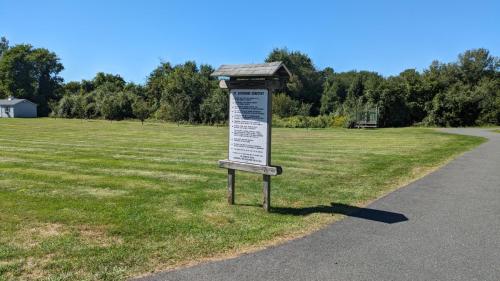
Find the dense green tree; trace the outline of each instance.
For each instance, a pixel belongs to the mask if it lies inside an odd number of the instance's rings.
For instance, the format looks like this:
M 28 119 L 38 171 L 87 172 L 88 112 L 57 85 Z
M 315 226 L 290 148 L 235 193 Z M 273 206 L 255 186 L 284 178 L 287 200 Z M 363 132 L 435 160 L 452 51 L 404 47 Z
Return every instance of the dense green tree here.
M 321 104 L 320 113 L 322 114 L 341 113 L 342 109 L 342 105 L 347 97 L 348 83 L 342 74 L 334 73 L 327 76 L 325 81 L 323 85 L 323 91 L 321 99 Z
M 458 83 L 453 85 L 446 91 L 437 94 L 433 100 L 433 106 L 429 116 L 430 123 L 440 126 L 470 126 L 475 124 L 480 112 L 479 105 L 481 98 L 470 86 Z
M 180 95 L 177 95 L 170 97 L 169 102 L 161 102 L 160 106 L 155 114 L 157 118 L 161 120 L 170 121 L 178 123 L 185 122 L 189 121 L 189 109 L 191 105 L 191 102 L 187 96 Z
M 92 82 L 94 88 L 104 87 L 108 88 L 111 92 L 117 92 L 123 90 L 126 84 L 125 80 L 119 75 L 110 74 L 101 72 L 98 72 Z
M 399 78 L 399 83 L 403 84 L 402 90 L 405 97 L 407 106 L 409 111 L 410 119 L 414 122 L 421 122 L 425 118 L 426 114 L 425 105 L 432 100 L 426 95 L 426 94 L 422 78 L 419 72 L 414 69 L 408 69 L 400 73 Z
M 482 79 L 476 89 L 477 94 L 480 98 L 479 107 L 481 111 L 476 122 L 478 125 L 491 124 L 500 124 L 500 79 Z
M 121 113 L 121 109 L 120 104 L 116 97 L 112 95 L 109 95 L 105 96 L 100 100 L 99 107 L 101 113 L 103 118 L 107 120 L 118 120 L 122 119 Z
M 132 109 L 135 117 L 139 119 L 143 125 L 145 119 L 149 118 L 150 110 L 149 106 L 145 100 L 141 98 L 138 98 L 132 105 Z
M 227 91 L 218 88 L 214 88 L 210 93 L 209 97 L 205 98 L 200 107 L 201 121 L 206 124 L 221 124 L 227 122 L 229 109 L 229 95 Z
M 362 104 L 363 104 L 363 98 L 364 90 L 363 77 L 360 75 L 356 75 L 354 79 L 352 81 L 347 91 L 347 94 L 346 99 L 343 105 L 344 109 L 344 113 L 345 112 L 352 114 L 360 109 Z
M 166 62 L 162 62 L 158 67 L 151 72 L 147 79 L 146 86 L 146 95 L 147 99 L 151 101 L 155 105 L 156 109 L 160 104 L 161 99 L 164 86 L 164 81 L 168 78 L 169 74 L 174 70 L 170 63 Z
M 124 91 L 129 93 L 136 97 L 139 97 L 143 99 L 147 99 L 147 96 L 145 87 L 142 85 L 130 82 L 131 83 L 126 83 L 125 88 L 124 86 Z
M 301 102 L 292 98 L 284 93 L 273 94 L 272 101 L 272 113 L 280 117 L 303 116 L 308 116 L 311 114 L 312 104 Z
M 292 98 L 301 102 L 313 104 L 312 114 L 318 114 L 319 110 L 322 91 L 322 87 L 324 75 L 316 69 L 311 59 L 306 54 L 295 51 L 289 51 L 286 49 L 275 49 L 270 53 L 266 59 L 266 62 L 282 61 L 285 64 L 292 74 L 292 76 L 288 82 L 287 85 L 286 93 L 292 97 Z
M 118 119 L 121 119 L 134 118 L 133 109 L 132 110 L 132 105 L 136 99 L 136 97 L 133 93 L 124 91 L 120 91 L 122 92 L 119 92 L 114 95 L 119 107 L 119 115 Z
M 78 94 L 82 92 L 82 86 L 80 82 L 76 81 L 72 81 L 65 84 L 64 84 L 63 88 L 64 94 L 75 95 L 73 94 Z
M 442 126 L 464 126 L 484 124 L 500 124 L 500 60 L 485 49 L 468 50 L 458 56 L 456 62 L 446 63 L 435 61 L 421 72 L 409 68 L 395 76 L 383 77 L 372 71 L 351 71 L 339 73 L 328 67 L 322 70 L 316 69 L 311 59 L 304 53 L 275 48 L 266 58 L 266 62 L 283 61 L 293 74 L 282 93 L 273 95 L 273 113 L 281 117 L 304 116 L 320 114 L 335 116 L 345 120 L 368 108 L 378 108 L 380 112 L 380 126 L 405 126 L 417 123 Z M 63 84 L 59 74 L 63 67 L 56 55 L 50 51 L 24 44 L 11 46 L 3 36 L 0 40 L 0 97 L 11 95 L 21 98 L 26 98 L 38 104 L 40 115 L 47 115 L 51 110 L 53 115 L 68 118 L 102 118 L 114 120 L 130 118 L 146 119 L 151 113 L 154 118 L 177 122 L 217 124 L 226 122 L 228 115 L 228 93 L 218 88 L 218 81 L 210 76 L 214 69 L 211 65 L 197 65 L 191 61 L 174 66 L 167 62 L 163 62 L 151 72 L 145 85 L 128 83 L 119 75 L 100 72 L 92 79 Z M 318 119 L 331 120 L 326 116 Z
M 500 108 L 496 102 L 496 96 L 498 91 L 495 90 L 495 85 L 499 78 L 499 59 L 490 55 L 488 50 L 483 49 L 478 49 L 474 50 L 469 50 L 459 55 L 457 63 L 442 64 L 435 61 L 423 75 L 426 100 L 432 101 L 425 103 L 426 115 L 425 120 L 427 124 L 442 126 L 468 126 L 478 124 L 498 124 L 499 122 L 495 120 L 496 113 Z
M 299 107 L 296 115 L 301 116 L 310 116 L 312 111 L 312 104 L 302 102 Z
M 84 114 L 83 113 L 85 119 L 91 119 L 98 118 L 101 114 L 99 110 L 98 103 L 95 98 L 95 95 L 90 94 L 86 94 L 85 96 L 84 94 L 84 102 L 83 106 Z
M 478 49 L 468 50 L 458 56 L 458 65 L 460 73 L 460 77 L 463 82 L 472 85 L 476 85 L 483 78 L 487 77 L 491 79 L 500 68 L 500 62 L 498 58 L 491 56 L 488 50 L 482 48 Z
M 181 121 L 194 122 L 200 122 L 200 105 L 205 98 L 208 97 L 214 85 L 207 76 L 200 73 L 195 63 L 189 61 L 184 64 L 175 66 L 170 73 L 162 78 L 160 86 L 162 111 L 166 114 L 160 114 L 168 120 L 177 122 Z
M 63 86 L 63 91 L 65 96 L 53 110 L 53 115 L 70 118 L 98 118 L 100 117 L 112 120 L 119 120 L 127 118 L 134 118 L 135 116 L 133 112 L 132 105 L 137 98 L 145 96 L 144 87 L 133 83 L 127 83 L 118 75 L 103 73 L 97 73 L 95 78 L 91 80 L 83 80 L 80 82 L 69 82 Z M 106 105 L 107 102 L 112 102 L 111 106 Z M 64 110 L 71 105 L 71 110 Z
M 202 64 L 201 66 L 200 64 L 200 69 L 199 71 L 200 75 L 208 80 L 212 79 L 210 75 L 216 70 L 211 66 L 206 64 Z
M 407 105 L 405 95 L 405 85 L 401 82 L 399 77 L 389 77 L 383 84 L 381 87 L 381 92 L 380 99 L 377 104 L 379 109 L 379 122 L 384 127 L 395 127 L 411 125 L 411 121 L 410 112 Z
M 96 89 L 92 81 L 88 80 L 82 80 L 80 84 L 81 86 L 81 91 L 84 93 L 89 93 Z
M 57 116 L 65 118 L 72 118 L 73 109 L 74 105 L 73 98 L 72 96 L 67 95 L 62 98 L 61 99 L 58 104 L 53 113 Z
M 38 104 L 38 114 L 42 116 L 47 116 L 50 110 L 48 105 L 51 100 L 59 100 L 62 78 L 57 75 L 63 70 L 63 66 L 60 62 L 56 54 L 45 49 L 41 48 L 34 48 L 30 45 L 24 44 L 20 44 L 9 48 L 3 52 L 0 61 L 0 92 L 3 96 L 10 95 L 20 98 L 26 98 Z
M 272 110 L 273 114 L 275 114 L 281 117 L 288 117 L 292 116 L 297 115 L 298 112 L 300 107 L 300 102 L 297 100 L 292 99 L 291 97 L 283 93 L 277 93 L 279 94 L 274 94 L 272 98 Z

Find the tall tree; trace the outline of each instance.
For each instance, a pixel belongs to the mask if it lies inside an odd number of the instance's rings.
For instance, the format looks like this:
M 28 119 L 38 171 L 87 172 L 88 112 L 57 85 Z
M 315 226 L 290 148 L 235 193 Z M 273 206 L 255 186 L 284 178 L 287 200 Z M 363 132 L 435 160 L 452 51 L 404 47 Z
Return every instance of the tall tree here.
M 214 88 L 210 93 L 210 95 L 206 98 L 204 100 L 200 106 L 201 121 L 206 124 L 219 124 L 227 122 L 229 112 L 228 105 L 228 101 L 229 97 L 228 92 L 219 88 Z
M 342 105 L 346 99 L 347 93 L 347 87 L 340 78 L 336 75 L 331 77 L 327 78 L 323 86 L 324 90 L 322 95 L 320 113 L 323 114 L 337 113 L 341 113 Z
M 99 105 L 100 111 L 103 117 L 108 120 L 112 121 L 113 120 L 117 120 L 122 119 L 120 113 L 121 110 L 119 102 L 116 98 L 115 96 L 109 95 L 105 95 L 101 100 Z
M 101 72 L 99 72 L 92 81 L 94 89 L 95 88 L 107 86 L 110 91 L 115 92 L 123 90 L 126 84 L 125 80 L 119 75 L 110 74 Z
M 158 67 L 151 72 L 147 79 L 146 86 L 146 95 L 148 99 L 152 102 L 158 107 L 160 103 L 161 98 L 165 80 L 173 70 L 173 68 L 170 63 L 166 62 L 162 62 Z
M 313 114 L 319 113 L 320 102 L 322 91 L 323 77 L 319 71 L 315 67 L 311 59 L 306 54 L 295 51 L 289 51 L 286 49 L 275 49 L 270 53 L 266 59 L 266 62 L 281 61 L 285 64 L 292 74 L 292 76 L 287 84 L 286 93 L 293 98 L 305 103 L 309 103 L 313 104 Z
M 411 120 L 405 97 L 405 85 L 401 81 L 400 77 L 390 77 L 386 79 L 381 87 L 381 92 L 379 104 L 379 114 L 380 112 L 379 121 L 382 127 L 398 127 L 411 125 Z
M 30 45 L 25 44 L 21 44 L 8 48 L 2 55 L 0 61 L 0 92 L 4 95 L 10 95 L 28 99 L 38 104 L 38 114 L 42 116 L 47 116 L 50 110 L 48 105 L 50 101 L 59 99 L 61 95 L 61 86 L 63 79 L 58 75 L 64 68 L 56 54 L 46 49 L 40 48 L 34 48 Z
M 143 124 L 145 119 L 147 119 L 148 118 L 150 113 L 148 104 L 146 104 L 148 103 L 141 98 L 139 99 L 137 99 L 132 105 L 132 109 L 135 116 L 137 118 L 141 121 L 141 124 Z
M 169 74 L 160 78 L 159 89 L 161 92 L 161 99 L 162 109 L 167 114 L 161 114 L 171 121 L 177 121 L 200 122 L 200 106 L 205 98 L 208 97 L 213 85 L 207 76 L 201 74 L 195 62 L 189 61 L 184 64 L 175 66 Z
M 460 70 L 460 76 L 463 82 L 473 85 L 475 85 L 484 77 L 492 77 L 494 73 L 498 71 L 500 67 L 500 62 L 498 58 L 491 56 L 488 50 L 482 48 L 478 49 L 468 50 L 458 56 L 458 66 Z
M 401 78 L 399 82 L 403 84 L 403 89 L 409 112 L 412 122 L 421 122 L 425 118 L 426 114 L 425 107 L 427 103 L 431 101 L 431 97 L 428 96 L 423 84 L 422 78 L 419 72 L 414 69 L 408 69 L 400 73 L 399 77 Z

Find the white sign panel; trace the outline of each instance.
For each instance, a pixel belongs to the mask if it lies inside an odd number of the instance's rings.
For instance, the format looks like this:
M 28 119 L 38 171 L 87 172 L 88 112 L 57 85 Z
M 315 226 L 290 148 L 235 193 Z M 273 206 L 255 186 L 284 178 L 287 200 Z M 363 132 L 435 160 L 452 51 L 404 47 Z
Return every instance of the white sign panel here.
M 230 91 L 230 120 L 229 129 L 230 133 L 229 138 L 229 160 L 239 162 L 261 165 L 267 165 L 268 137 L 268 132 L 267 128 L 268 122 L 268 91 L 264 89 L 256 89 L 250 90 L 236 89 Z

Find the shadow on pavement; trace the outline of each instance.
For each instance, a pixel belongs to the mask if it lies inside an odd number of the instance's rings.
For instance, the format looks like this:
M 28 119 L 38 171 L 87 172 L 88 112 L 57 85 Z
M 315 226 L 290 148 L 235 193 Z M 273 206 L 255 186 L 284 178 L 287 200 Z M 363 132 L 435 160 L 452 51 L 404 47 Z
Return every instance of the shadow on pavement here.
M 306 216 L 315 213 L 340 214 L 352 217 L 360 218 L 390 224 L 408 221 L 408 218 L 404 214 L 387 211 L 365 208 L 357 207 L 339 203 L 331 203 L 331 206 L 321 205 L 313 207 L 297 208 L 291 208 L 273 207 L 271 212 L 279 214 L 301 216 Z

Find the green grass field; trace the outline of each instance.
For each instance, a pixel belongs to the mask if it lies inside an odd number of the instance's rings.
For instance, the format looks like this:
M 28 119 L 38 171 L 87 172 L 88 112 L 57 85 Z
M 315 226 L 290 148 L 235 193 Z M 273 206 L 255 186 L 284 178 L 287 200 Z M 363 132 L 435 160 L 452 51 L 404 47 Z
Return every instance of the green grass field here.
M 251 250 L 305 234 L 342 217 L 329 207 L 333 203 L 362 205 L 431 170 L 459 154 L 483 142 L 481 138 L 443 134 L 430 129 L 414 128 L 367 130 L 323 129 L 273 129 L 273 163 L 284 166 L 284 174 L 273 178 L 272 193 L 273 213 L 265 213 L 261 207 L 261 176 L 237 172 L 237 205 L 229 206 L 226 200 L 226 170 L 217 168 L 217 160 L 227 157 L 227 127 L 181 126 L 159 123 L 121 122 L 50 119 L 0 119 L 0 280 L 118 280 L 209 258 L 220 258 Z

